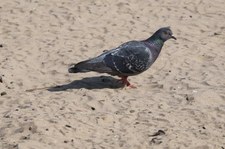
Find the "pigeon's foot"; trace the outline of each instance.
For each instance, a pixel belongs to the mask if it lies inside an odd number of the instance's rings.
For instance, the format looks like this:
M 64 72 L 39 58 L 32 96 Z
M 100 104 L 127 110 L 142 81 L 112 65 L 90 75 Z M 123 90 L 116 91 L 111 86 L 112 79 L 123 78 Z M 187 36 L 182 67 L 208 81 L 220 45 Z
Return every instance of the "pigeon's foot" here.
M 134 85 L 131 84 L 128 86 L 127 87 L 135 89 L 136 88 L 138 88 Z
M 127 80 L 128 76 L 121 76 L 121 79 L 118 81 L 120 82 L 125 86 L 126 86 L 130 88 L 137 88 L 137 87 L 133 85 Z

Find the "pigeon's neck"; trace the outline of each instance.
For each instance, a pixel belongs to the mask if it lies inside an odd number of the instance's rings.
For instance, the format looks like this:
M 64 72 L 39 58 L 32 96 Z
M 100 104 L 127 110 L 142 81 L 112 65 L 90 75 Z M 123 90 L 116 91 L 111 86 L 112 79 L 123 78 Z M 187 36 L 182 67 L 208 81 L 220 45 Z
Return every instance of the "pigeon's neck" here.
M 157 38 L 153 36 L 144 41 L 149 47 L 151 49 L 153 49 L 156 50 L 159 54 L 163 46 L 164 42 L 164 41 L 159 38 Z

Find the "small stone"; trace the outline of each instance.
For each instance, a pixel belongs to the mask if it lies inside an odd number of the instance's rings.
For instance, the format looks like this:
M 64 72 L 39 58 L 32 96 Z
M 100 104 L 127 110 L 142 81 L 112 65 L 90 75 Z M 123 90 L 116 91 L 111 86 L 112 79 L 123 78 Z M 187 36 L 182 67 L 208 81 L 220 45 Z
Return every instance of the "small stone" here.
M 165 135 L 165 132 L 163 130 L 159 130 L 158 133 L 160 135 Z
M 10 118 L 10 115 L 5 115 L 4 118 Z
M 28 136 L 24 136 L 20 138 L 26 140 L 30 138 Z
M 134 113 L 136 111 L 134 110 L 130 110 L 130 113 Z
M 139 122 L 135 122 L 135 125 L 140 124 Z
M 65 125 L 65 127 L 71 128 L 71 126 L 69 125 Z
M 64 143 L 68 143 L 69 142 L 65 140 Z
M 220 34 L 215 32 L 214 35 L 217 36 L 215 35 L 220 35 Z
M 14 144 L 16 145 L 13 145 L 13 149 L 14 148 L 18 149 L 18 144 Z
M 191 95 L 186 95 L 186 101 L 189 102 L 193 102 L 194 101 L 194 97 Z
M 4 47 L 2 46 L 4 45 L 0 44 L 0 48 Z
M 8 94 L 5 92 L 0 92 L 2 93 L 0 95 L 3 96 Z
M 112 129 L 109 130 L 113 133 L 114 133 L 114 130 Z
M 94 111 L 96 109 L 93 107 L 90 108 Z
M 158 130 L 157 132 L 152 135 L 148 135 L 151 137 L 163 135 L 167 134 L 162 130 Z
M 0 77 L 0 83 L 3 83 L 3 80 L 1 76 Z
M 161 144 L 162 143 L 161 139 L 156 138 L 152 138 L 152 141 L 151 139 L 150 144 Z

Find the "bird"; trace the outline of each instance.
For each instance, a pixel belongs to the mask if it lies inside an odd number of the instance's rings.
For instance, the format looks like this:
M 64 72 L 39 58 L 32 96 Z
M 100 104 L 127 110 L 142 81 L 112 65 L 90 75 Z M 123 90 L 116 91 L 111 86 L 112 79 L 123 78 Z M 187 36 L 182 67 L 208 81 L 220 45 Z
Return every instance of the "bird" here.
M 87 60 L 82 61 L 78 63 L 71 65 L 68 70 L 69 73 L 84 73 L 92 71 L 100 73 L 106 73 L 111 75 L 121 77 L 120 82 L 122 82 L 123 86 L 127 86 L 133 88 L 137 88 L 128 81 L 128 77 L 131 76 L 137 75 L 149 69 L 151 65 L 155 62 L 159 55 L 164 44 L 167 40 L 172 39 L 176 40 L 176 37 L 174 37 L 170 27 L 162 27 L 156 31 L 153 35 L 148 38 L 144 40 L 132 40 L 124 43 L 117 47 L 110 50 L 107 50 L 98 56 Z

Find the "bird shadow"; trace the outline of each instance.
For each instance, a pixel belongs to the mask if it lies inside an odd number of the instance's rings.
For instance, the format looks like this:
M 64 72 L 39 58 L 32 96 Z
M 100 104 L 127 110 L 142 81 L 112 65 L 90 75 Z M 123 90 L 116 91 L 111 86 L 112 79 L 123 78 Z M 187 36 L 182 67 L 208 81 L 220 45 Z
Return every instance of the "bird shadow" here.
M 51 92 L 55 92 L 64 91 L 70 89 L 83 89 L 81 88 L 90 89 L 100 89 L 109 88 L 114 89 L 123 87 L 123 84 L 118 82 L 118 79 L 116 79 L 110 76 L 101 76 L 97 77 L 90 77 L 84 78 L 80 80 L 76 80 L 71 82 L 67 84 L 59 85 L 48 88 L 47 90 Z

